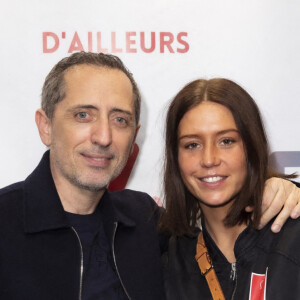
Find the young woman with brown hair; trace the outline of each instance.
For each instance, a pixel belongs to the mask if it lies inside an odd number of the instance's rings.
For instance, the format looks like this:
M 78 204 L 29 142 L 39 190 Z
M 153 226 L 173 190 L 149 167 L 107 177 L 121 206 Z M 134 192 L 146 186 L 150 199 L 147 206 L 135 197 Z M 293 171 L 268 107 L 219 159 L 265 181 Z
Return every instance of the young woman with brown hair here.
M 227 79 L 212 79 L 210 80 L 197 80 L 184 87 L 173 100 L 168 111 L 166 125 L 166 156 L 164 181 L 166 202 L 166 211 L 161 220 L 160 229 L 171 234 L 168 252 L 164 254 L 165 284 L 167 299 L 240 299 L 300 299 L 300 244 L 296 237 L 300 235 L 300 221 L 289 219 L 280 234 L 274 235 L 270 230 L 271 222 L 261 231 L 256 230 L 261 216 L 261 205 L 265 181 L 272 176 L 294 178 L 271 171 L 268 165 L 269 148 L 264 128 L 257 105 L 248 93 L 237 84 Z M 253 216 L 244 210 L 247 206 L 254 206 Z M 196 229 L 201 216 L 202 234 Z M 205 261 L 208 266 L 202 267 L 204 257 L 208 257 Z M 207 248 L 209 257 L 205 252 Z M 196 244 L 198 248 L 196 255 Z

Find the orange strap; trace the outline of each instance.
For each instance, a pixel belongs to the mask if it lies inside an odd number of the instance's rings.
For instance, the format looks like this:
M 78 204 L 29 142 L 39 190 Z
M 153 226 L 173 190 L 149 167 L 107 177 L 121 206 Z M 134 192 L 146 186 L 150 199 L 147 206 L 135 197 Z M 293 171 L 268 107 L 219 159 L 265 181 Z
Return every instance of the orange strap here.
M 202 275 L 205 276 L 207 282 L 213 298 L 213 300 L 225 300 L 222 290 L 214 269 L 204 241 L 203 235 L 202 231 L 198 236 L 198 238 L 195 258 L 198 263 Z

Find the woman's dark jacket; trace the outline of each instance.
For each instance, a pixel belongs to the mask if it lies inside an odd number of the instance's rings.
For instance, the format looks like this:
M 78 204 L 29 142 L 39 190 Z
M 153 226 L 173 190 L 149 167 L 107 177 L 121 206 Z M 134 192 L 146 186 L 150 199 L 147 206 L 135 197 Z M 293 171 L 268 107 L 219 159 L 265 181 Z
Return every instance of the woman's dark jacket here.
M 270 229 L 272 222 L 260 231 L 255 230 L 249 227 L 241 233 L 236 242 L 234 250 L 237 261 L 236 264 L 236 272 L 217 247 L 205 229 L 203 228 L 204 239 L 210 254 L 218 277 L 226 299 L 247 300 L 259 300 L 263 299 L 272 300 L 293 300 L 300 299 L 300 221 L 289 219 L 279 234 L 272 233 Z M 208 286 L 205 279 L 201 274 L 197 263 L 194 257 L 196 252 L 197 236 L 193 237 L 176 237 L 172 236 L 169 242 L 169 250 L 163 256 L 165 284 L 166 296 L 168 300 L 191 300 L 212 299 Z M 258 298 L 258 294 L 254 293 L 261 293 L 262 298 Z M 252 297 L 250 297 L 250 291 L 251 289 Z

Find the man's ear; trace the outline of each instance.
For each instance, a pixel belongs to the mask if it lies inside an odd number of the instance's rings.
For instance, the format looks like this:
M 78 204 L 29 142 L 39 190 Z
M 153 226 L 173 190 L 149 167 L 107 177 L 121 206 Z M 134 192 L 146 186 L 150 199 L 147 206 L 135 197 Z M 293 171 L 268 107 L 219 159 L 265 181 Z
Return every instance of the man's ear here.
M 140 122 L 137 126 L 134 137 L 131 148 L 130 154 L 132 154 L 134 149 L 134 145 L 136 140 L 137 135 L 141 126 Z
M 46 115 L 45 111 L 41 109 L 38 109 L 35 114 L 35 119 L 36 123 L 39 133 L 41 139 L 44 144 L 48 147 L 51 145 L 51 121 Z

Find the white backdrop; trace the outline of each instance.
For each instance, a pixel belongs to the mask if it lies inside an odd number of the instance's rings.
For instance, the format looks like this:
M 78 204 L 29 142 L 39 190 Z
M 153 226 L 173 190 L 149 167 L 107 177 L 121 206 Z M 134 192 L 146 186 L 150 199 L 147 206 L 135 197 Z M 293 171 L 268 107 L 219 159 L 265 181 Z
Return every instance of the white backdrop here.
M 52 0 L 2 1 L 0 10 L 1 66 L 0 70 L 1 86 L 1 107 L 0 128 L 1 136 L 0 159 L 0 187 L 24 179 L 38 163 L 45 148 L 40 141 L 34 121 L 34 114 L 40 103 L 41 88 L 45 77 L 55 63 L 65 56 L 69 55 L 68 51 L 79 49 L 98 51 L 100 47 L 119 56 L 133 73 L 140 87 L 143 98 L 142 117 L 142 127 L 138 139 L 140 153 L 127 187 L 148 192 L 149 194 L 161 196 L 161 176 L 164 117 L 167 104 L 182 86 L 195 78 L 227 77 L 239 83 L 254 97 L 262 111 L 273 151 L 300 151 L 300 141 L 297 130 L 300 124 L 298 102 L 300 91 L 300 1 L 284 0 L 151 0 L 112 0 L 106 1 Z M 162 49 L 161 39 L 166 40 L 174 36 L 174 41 Z M 155 41 L 155 49 L 147 54 L 142 48 L 149 48 Z M 289 171 L 295 171 L 300 165 L 289 165 Z M 151 31 L 155 36 L 151 42 Z M 142 44 L 141 35 L 146 38 Z M 300 152 L 294 152 L 298 158 Z

